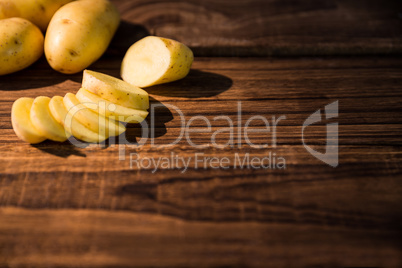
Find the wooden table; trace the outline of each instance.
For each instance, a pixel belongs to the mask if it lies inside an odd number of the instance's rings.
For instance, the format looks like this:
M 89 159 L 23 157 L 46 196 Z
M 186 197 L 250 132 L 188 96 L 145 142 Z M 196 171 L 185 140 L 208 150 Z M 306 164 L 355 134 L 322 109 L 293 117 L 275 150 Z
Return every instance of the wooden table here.
M 147 121 L 149 128 L 133 125 L 128 128 L 126 135 L 102 145 L 91 145 L 84 148 L 48 141 L 35 145 L 26 144 L 16 137 L 11 127 L 10 112 L 13 101 L 22 96 L 61 95 L 79 90 L 82 74 L 64 75 L 51 70 L 44 58 L 26 70 L 0 78 L 0 267 L 30 267 L 231 266 L 275 267 L 312 266 L 373 266 L 402 267 L 402 120 L 402 60 L 402 7 L 400 1 L 348 1 L 344 0 L 308 1 L 251 0 L 245 1 L 204 0 L 200 1 L 115 1 L 123 21 L 107 53 L 90 68 L 118 77 L 122 56 L 132 43 L 149 34 L 173 38 L 188 44 L 196 56 L 191 72 L 185 79 L 169 84 L 148 88 L 154 108 Z M 339 123 L 339 164 L 334 168 L 309 153 L 304 145 L 323 153 L 326 145 L 326 124 Z M 324 106 L 338 101 L 338 114 L 326 120 Z M 302 128 L 307 118 L 320 109 L 323 120 Z M 150 160 L 170 159 L 172 165 L 155 169 Z M 141 133 L 145 129 L 154 134 L 140 147 Z M 188 159 L 189 167 L 173 166 L 175 159 Z M 200 129 L 199 133 L 187 132 L 178 140 L 184 124 L 191 130 Z M 249 130 L 247 134 L 251 144 L 247 143 L 244 131 L 246 124 Z M 231 141 L 230 122 L 235 130 Z M 334 161 L 337 152 L 331 151 Z M 253 145 L 267 145 L 258 149 Z

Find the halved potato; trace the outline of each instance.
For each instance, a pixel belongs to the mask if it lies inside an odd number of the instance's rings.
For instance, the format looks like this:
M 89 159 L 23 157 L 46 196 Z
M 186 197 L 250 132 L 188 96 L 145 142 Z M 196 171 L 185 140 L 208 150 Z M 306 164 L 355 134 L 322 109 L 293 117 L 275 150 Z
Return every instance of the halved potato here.
M 189 72 L 194 58 L 191 49 L 179 42 L 171 39 L 153 36 L 148 36 L 136 42 L 129 48 L 124 57 L 121 68 L 121 76 L 123 80 L 133 85 L 140 87 L 145 87 L 170 82 L 184 78 Z
M 132 85 L 120 79 L 101 73 L 88 70 L 84 70 L 82 85 L 82 87 L 106 100 L 119 105 L 130 108 L 135 109 L 147 110 L 149 107 L 149 100 L 148 93 L 142 89 L 138 87 Z
M 30 114 L 30 118 L 32 123 L 36 129 L 40 134 L 48 139 L 61 142 L 66 141 L 70 134 L 67 134 L 62 124 L 61 124 L 54 118 L 50 112 L 49 107 L 50 97 L 41 96 L 34 99 L 32 106 Z
M 121 123 L 107 118 L 99 114 L 88 108 L 79 101 L 73 93 L 67 93 L 63 99 L 64 104 L 69 113 L 89 129 L 94 132 L 104 134 L 102 133 L 106 133 L 106 136 L 115 136 L 119 135 L 125 131 L 125 127 Z
M 74 137 L 87 142 L 97 142 L 95 143 L 101 142 L 107 139 L 107 136 L 92 131 L 87 128 L 74 117 L 69 114 L 67 109 L 64 104 L 63 97 L 59 96 L 54 96 L 49 103 L 49 108 L 53 116 L 58 122 L 62 124 L 66 130 L 74 135 Z
M 142 122 L 148 115 L 148 111 L 129 108 L 116 104 L 115 104 L 96 95 L 83 88 L 81 88 L 76 94 L 77 99 L 84 105 L 91 109 L 94 108 L 93 110 L 104 116 L 123 122 L 138 123 Z
M 35 127 L 32 123 L 30 117 L 31 109 L 34 99 L 32 98 L 23 97 L 18 99 L 13 103 L 11 115 L 13 128 L 17 136 L 22 140 L 32 144 L 40 143 L 46 139 Z

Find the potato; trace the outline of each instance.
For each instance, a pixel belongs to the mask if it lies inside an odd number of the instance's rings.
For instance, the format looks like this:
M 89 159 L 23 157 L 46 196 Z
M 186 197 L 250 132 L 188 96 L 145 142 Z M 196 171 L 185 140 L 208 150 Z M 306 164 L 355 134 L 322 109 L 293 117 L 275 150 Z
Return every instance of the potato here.
M 69 132 L 73 134 L 75 138 L 88 142 L 94 142 L 96 143 L 101 142 L 107 139 L 106 136 L 92 131 L 87 128 L 76 119 L 76 118 L 69 115 L 67 109 L 64 104 L 63 97 L 59 96 L 54 96 L 49 103 L 49 108 L 53 116 L 59 123 L 63 124 L 64 128 Z
M 116 104 L 129 108 L 135 109 L 146 110 L 149 108 L 149 100 L 148 93 L 142 89 L 138 87 L 132 85 L 120 79 L 115 78 L 111 76 L 89 70 L 85 70 L 83 76 L 82 87 L 91 92 L 99 96 L 104 99 Z
M 11 115 L 13 128 L 17 136 L 22 140 L 32 144 L 40 143 L 46 139 L 44 136 L 39 133 L 32 123 L 30 117 L 31 108 L 34 101 L 34 99 L 25 97 L 16 100 L 13 104 L 12 109 Z
M 120 123 L 116 121 L 107 118 L 103 116 L 98 114 L 84 105 L 79 102 L 75 95 L 71 93 L 67 93 L 63 99 L 64 104 L 70 115 L 74 117 L 90 130 L 94 132 L 103 134 L 104 132 L 106 136 L 114 136 L 119 135 L 125 131 L 125 127 Z
M 83 88 L 81 88 L 76 94 L 77 99 L 84 105 L 85 105 L 89 108 L 93 108 L 95 104 L 95 111 L 104 116 L 120 121 L 124 122 L 139 123 L 143 121 L 147 117 L 148 113 L 147 111 L 128 108 L 120 105 L 115 104 L 100 97 L 94 94 Z
M 187 46 L 177 41 L 165 38 L 153 36 L 148 36 L 136 42 L 129 48 L 124 57 L 121 67 L 121 76 L 123 80 L 133 85 L 140 87 L 148 87 L 154 85 L 170 82 L 184 78 L 189 73 L 193 60 L 193 53 Z
M 61 142 L 66 141 L 70 134 L 67 134 L 62 124 L 59 123 L 51 114 L 49 107 L 50 97 L 41 96 L 35 98 L 34 102 L 33 102 L 30 114 L 30 118 L 32 123 L 36 129 L 40 134 L 48 139 Z
M 114 5 L 107 0 L 79 0 L 67 4 L 60 8 L 54 15 L 49 24 L 45 39 L 45 53 L 47 60 L 52 68 L 62 73 L 69 74 L 80 72 L 98 59 L 106 50 L 119 24 L 120 20 L 119 14 Z
M 0 75 L 9 74 L 24 69 L 33 63 L 41 57 L 43 53 L 44 36 L 37 26 L 26 20 L 21 18 L 10 18 L 8 19 L 0 20 L 0 38 L 1 42 L 0 51 Z
M 72 1 L 73 0 L 0 0 L 0 19 L 15 17 L 19 17 L 24 18 L 30 21 L 37 26 L 44 32 L 45 32 L 48 25 L 52 17 L 57 10 L 62 6 Z

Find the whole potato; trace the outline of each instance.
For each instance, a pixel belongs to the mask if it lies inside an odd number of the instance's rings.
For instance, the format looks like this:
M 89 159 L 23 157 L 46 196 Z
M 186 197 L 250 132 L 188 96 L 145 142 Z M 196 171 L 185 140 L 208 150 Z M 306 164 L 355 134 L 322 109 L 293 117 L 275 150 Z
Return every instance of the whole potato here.
M 41 57 L 43 53 L 44 38 L 42 33 L 39 28 L 27 20 L 22 18 L 11 18 L 0 20 L 0 75 L 3 75 L 11 73 L 24 69 L 33 63 Z
M 30 21 L 37 26 L 44 32 L 46 29 L 52 17 L 57 10 L 62 6 L 67 3 L 68 3 L 74 0 L 0 0 L 0 19 L 15 17 L 19 17 L 24 18 Z
M 45 55 L 51 67 L 57 71 L 62 73 L 71 74 L 79 72 L 83 70 L 98 59 L 106 50 L 120 22 L 120 17 L 118 12 L 114 5 L 107 0 L 78 0 L 65 5 L 56 12 L 49 24 L 45 39 Z

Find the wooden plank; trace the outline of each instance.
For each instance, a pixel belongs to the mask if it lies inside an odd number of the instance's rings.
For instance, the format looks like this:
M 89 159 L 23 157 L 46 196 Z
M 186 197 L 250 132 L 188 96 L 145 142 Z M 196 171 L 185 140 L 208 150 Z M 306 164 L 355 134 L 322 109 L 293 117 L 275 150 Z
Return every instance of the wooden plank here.
M 0 78 L 0 248 L 0 266 L 49 266 L 72 267 L 78 265 L 96 267 L 159 266 L 265 266 L 284 267 L 301 265 L 346 266 L 401 266 L 400 226 L 402 194 L 401 171 L 402 123 L 400 117 L 402 88 L 401 59 L 384 57 L 340 58 L 196 58 L 193 69 L 187 78 L 173 83 L 149 88 L 153 104 L 163 104 L 151 114 L 155 116 L 155 137 L 139 148 L 132 144 L 139 140 L 141 128 L 135 124 L 129 127 L 125 141 L 119 147 L 113 140 L 103 146 L 93 145 L 80 149 L 68 143 L 45 142 L 32 146 L 18 140 L 11 127 L 10 112 L 13 101 L 22 96 L 63 95 L 67 92 L 75 92 L 80 88 L 81 74 L 67 76 L 54 73 L 43 59 L 30 68 L 15 74 Z M 287 116 L 276 127 L 276 147 L 271 132 L 248 134 L 254 144 L 269 144 L 265 149 L 254 149 L 241 138 L 241 147 L 236 135 L 232 146 L 222 149 L 211 146 L 200 149 L 194 148 L 185 137 L 172 147 L 158 148 L 176 140 L 181 130 L 180 115 L 170 105 L 177 106 L 186 118 L 186 124 L 193 116 L 202 115 L 212 123 L 212 133 L 229 125 L 226 121 L 213 120 L 216 116 L 227 115 L 237 128 L 239 122 L 243 127 L 251 116 L 260 115 L 268 118 L 272 128 L 272 116 Z M 339 117 L 306 127 L 304 141 L 314 149 L 323 151 L 326 143 L 326 123 L 339 122 L 339 167 L 332 168 L 309 154 L 302 144 L 302 126 L 307 117 L 335 100 L 339 100 Z M 155 166 L 137 165 L 133 160 L 176 155 L 190 159 L 187 171 L 180 167 L 154 170 Z M 240 168 L 241 163 L 235 160 L 246 156 L 262 159 L 271 154 L 286 160 L 286 168 Z M 94 70 L 118 76 L 121 57 L 106 56 L 92 66 Z M 228 168 L 204 167 L 194 159 L 197 153 L 205 157 L 229 158 Z M 211 142 L 211 132 L 206 131 L 190 135 L 191 141 L 204 146 Z M 217 143 L 224 144 L 231 136 L 227 133 L 217 135 Z M 265 124 L 257 120 L 250 126 L 262 129 Z M 194 121 L 193 127 L 206 127 L 203 121 Z M 239 101 L 241 102 L 242 118 L 238 118 Z
M 400 54 L 402 50 L 402 22 L 400 13 L 402 9 L 401 1 L 361 0 L 356 1 L 340 0 L 320 0 L 298 1 L 264 0 L 230 1 L 222 0 L 158 1 L 137 1 L 113 0 L 121 13 L 123 22 L 111 47 L 112 53 L 121 55 L 135 41 L 149 34 L 172 38 L 188 44 L 195 52 L 196 56 L 218 56 L 315 55 Z
M 129 267 L 138 266 L 173 267 L 184 266 L 188 267 L 213 266 L 287 267 L 301 265 L 312 266 L 324 264 L 338 266 L 400 266 L 400 245 L 394 238 L 400 235 L 400 231 L 389 229 L 377 230 L 369 228 L 356 228 L 348 225 L 332 226 L 324 222 L 317 225 L 309 223 L 287 223 L 279 224 L 275 222 L 264 223 L 251 221 L 233 222 L 203 222 L 185 221 L 172 217 L 142 213 L 115 212 L 86 210 L 29 210 L 17 208 L 0 208 L 0 216 L 7 221 L 0 221 L 0 265 L 40 267 L 46 266 L 59 267 L 74 267 L 78 265 L 88 267 Z
M 219 221 L 224 220 L 241 221 L 245 219 L 255 221 L 296 222 L 300 221 L 341 225 L 369 226 L 380 229 L 386 227 L 392 229 L 399 230 L 398 222 L 394 220 L 402 211 L 398 204 L 402 201 L 401 170 L 401 155 L 400 148 L 364 147 L 356 147 L 349 149 L 345 146 L 341 147 L 340 166 L 335 169 L 313 159 L 301 146 L 281 146 L 279 150 L 246 150 L 253 157 L 266 157 L 271 152 L 276 154 L 276 159 L 282 158 L 286 159 L 286 169 L 281 169 L 272 164 L 272 168 L 242 168 L 236 158 L 236 152 L 242 160 L 246 153 L 239 150 L 158 150 L 148 151 L 127 149 L 127 153 L 136 153 L 135 157 L 118 161 L 118 152 L 80 152 L 64 158 L 60 157 L 58 163 L 36 153 L 36 159 L 26 159 L 20 160 L 12 156 L 7 160 L 14 165 L 8 166 L 0 181 L 0 206 L 16 206 L 28 208 L 83 208 L 156 213 L 185 219 Z M 132 160 L 156 157 L 171 157 L 172 152 L 190 160 L 189 168 L 178 166 L 162 169 L 152 165 L 141 166 Z M 203 162 L 195 162 L 196 153 L 206 157 L 230 158 L 229 168 L 219 168 L 215 163 L 214 168 L 208 164 L 206 170 Z M 242 206 L 247 206 L 247 212 L 243 211 Z M 302 211 L 306 212 L 306 216 L 301 216 Z M 15 170 L 15 165 L 21 169 Z

